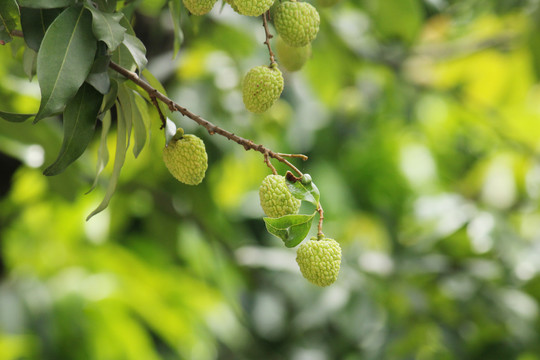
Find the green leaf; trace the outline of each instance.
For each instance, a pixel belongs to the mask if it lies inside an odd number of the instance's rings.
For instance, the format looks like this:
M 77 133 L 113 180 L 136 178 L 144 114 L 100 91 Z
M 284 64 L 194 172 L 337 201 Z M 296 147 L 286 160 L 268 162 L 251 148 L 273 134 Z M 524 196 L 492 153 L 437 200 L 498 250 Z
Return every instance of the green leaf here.
M 169 0 L 169 8 L 171 15 L 173 23 L 174 29 L 174 47 L 173 60 L 177 56 L 184 39 L 184 35 L 181 26 L 181 0 Z
M 263 218 L 265 222 L 268 232 L 280 238 L 284 241 L 285 246 L 291 248 L 296 246 L 305 239 L 309 232 L 315 213 L 311 215 L 288 215 L 278 218 L 271 218 L 267 217 Z
M 317 187 L 314 182 L 310 181 L 308 184 L 304 184 L 300 181 L 292 182 L 286 179 L 287 186 L 289 190 L 293 196 L 300 200 L 309 202 L 317 206 L 318 206 L 320 198 L 320 193 Z M 303 175 L 309 175 L 308 173 Z
M 125 34 L 123 43 L 126 47 L 131 55 L 139 71 L 142 71 L 145 67 L 147 63 L 146 55 L 146 49 L 143 43 L 135 36 L 129 34 Z
M 94 1 L 97 5 L 99 10 L 111 13 L 112 11 L 113 13 L 116 9 L 116 5 L 117 1 L 115 0 L 94 0 Z
M 128 146 L 127 140 L 129 135 L 127 132 L 126 123 L 126 119 L 120 110 L 117 117 L 117 142 L 115 154 L 114 166 L 104 199 L 102 201 L 94 211 L 87 217 L 87 221 L 95 215 L 104 210 L 108 205 L 112 196 L 115 192 L 121 170 L 125 161 L 125 158 Z
M 50 9 L 53 8 L 60 8 L 70 6 L 75 4 L 78 0 L 18 0 L 19 5 L 22 7 Z
M 147 135 L 150 129 L 150 117 L 148 113 L 148 106 L 146 102 L 142 97 L 135 93 L 132 93 L 133 107 L 133 122 L 134 136 L 135 142 L 133 150 L 134 155 L 136 158 L 144 147 L 147 139 Z
M 28 78 L 30 82 L 35 74 L 37 59 L 37 52 L 28 47 L 26 47 L 23 54 L 23 69 Z
M 36 122 L 45 117 L 62 112 L 66 104 L 76 93 L 87 77 L 91 69 L 98 43 L 91 33 L 91 16 L 80 4 L 67 9 L 53 21 L 46 33 L 38 53 L 37 68 L 37 76 L 41 91 L 41 102 L 39 111 L 34 122 Z
M 143 69 L 142 74 L 143 78 L 154 88 L 167 97 L 167 93 L 163 86 L 158 79 L 154 77 L 154 75 L 147 69 Z M 171 112 L 168 106 L 160 101 L 157 101 L 163 115 L 167 118 L 171 118 Z M 146 91 L 138 91 L 142 96 L 150 102 L 150 97 Z
M 0 111 L 0 118 L 10 122 L 23 122 L 25 121 L 31 117 L 35 116 L 35 114 L 18 114 Z
M 58 15 L 62 13 L 62 9 L 43 9 L 21 8 L 21 25 L 23 32 L 25 41 L 29 48 L 38 51 L 46 31 Z
M 117 112 L 122 113 L 125 119 L 127 132 L 128 136 L 128 148 L 130 143 L 130 136 L 132 127 L 133 113 L 133 107 L 131 98 L 132 94 L 129 88 L 124 84 L 120 84 L 118 88 L 118 104 L 121 106 L 117 108 Z
M 92 66 L 90 73 L 85 81 L 90 84 L 98 91 L 105 96 L 110 90 L 111 83 L 108 71 L 108 67 L 110 60 L 110 56 L 106 55 L 97 56 Z
M 96 173 L 93 184 L 86 194 L 90 193 L 97 185 L 99 178 L 101 173 L 108 163 L 109 159 L 109 153 L 107 145 L 107 137 L 110 129 L 111 121 L 111 115 L 110 111 L 107 111 L 104 116 L 102 120 L 102 125 L 100 143 L 97 156 L 98 156 L 96 167 Z
M 123 16 L 121 13 L 114 13 L 114 14 L 102 12 L 86 2 L 85 7 L 91 11 L 93 20 L 92 25 L 93 32 L 96 38 L 106 43 L 110 51 L 114 51 L 124 39 L 124 35 L 127 30 L 122 26 L 119 23 Z
M 44 170 L 44 175 L 49 176 L 56 175 L 62 172 L 84 152 L 93 136 L 98 113 L 102 102 L 103 96 L 89 84 L 83 84 L 73 99 L 67 105 L 63 115 L 64 139 L 58 157 L 54 163 Z
M 113 79 L 110 84 L 111 84 L 109 92 L 105 95 L 101 112 L 105 112 L 112 108 L 113 104 L 114 105 L 117 98 L 118 90 L 118 83 L 117 81 Z
M 2 0 L 0 3 L 0 41 L 9 42 L 12 40 L 11 31 L 15 29 L 19 15 L 19 10 L 17 4 L 14 0 Z

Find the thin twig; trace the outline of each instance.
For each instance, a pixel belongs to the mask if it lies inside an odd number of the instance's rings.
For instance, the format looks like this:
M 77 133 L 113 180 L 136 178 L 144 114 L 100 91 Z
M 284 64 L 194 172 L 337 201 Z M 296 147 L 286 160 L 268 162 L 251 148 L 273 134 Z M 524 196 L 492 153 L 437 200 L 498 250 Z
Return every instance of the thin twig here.
M 319 202 L 319 204 L 317 210 L 319 213 L 318 232 L 318 239 L 320 240 L 325 237 L 322 231 L 324 216 L 324 212 Z
M 264 160 L 267 165 L 272 171 L 273 174 L 275 175 L 279 174 L 278 173 L 276 169 L 272 164 L 269 157 L 268 153 L 267 153 L 265 154 L 264 155 Z
M 298 158 L 299 158 L 303 160 L 303 161 L 307 161 L 308 159 L 308 157 L 306 155 L 302 154 L 293 154 L 279 153 L 277 154 L 283 157 Z
M 263 22 L 263 26 L 265 30 L 265 39 L 264 44 L 266 44 L 268 48 L 270 59 L 270 65 L 272 65 L 276 63 L 274 54 L 271 48 L 270 41 L 273 37 L 269 30 L 268 24 L 267 17 L 269 18 L 270 16 L 270 12 L 268 9 L 268 11 L 262 14 Z
M 260 144 L 256 144 L 252 140 L 248 140 L 217 126 L 176 103 L 143 80 L 135 73 L 128 70 L 113 62 L 110 62 L 109 67 L 130 80 L 146 91 L 149 95 L 154 96 L 168 106 L 173 111 L 178 111 L 184 116 L 189 118 L 205 128 L 210 135 L 218 134 L 243 146 L 246 151 L 251 150 L 257 151 L 271 158 L 273 158 L 287 165 L 301 177 L 303 176 L 303 173 L 281 155 L 271 150 Z
M 155 94 L 149 94 L 149 96 L 151 100 L 153 105 L 154 105 L 158 112 L 160 119 L 162 123 L 160 129 L 164 129 L 166 126 L 166 120 L 161 110 L 156 98 Z

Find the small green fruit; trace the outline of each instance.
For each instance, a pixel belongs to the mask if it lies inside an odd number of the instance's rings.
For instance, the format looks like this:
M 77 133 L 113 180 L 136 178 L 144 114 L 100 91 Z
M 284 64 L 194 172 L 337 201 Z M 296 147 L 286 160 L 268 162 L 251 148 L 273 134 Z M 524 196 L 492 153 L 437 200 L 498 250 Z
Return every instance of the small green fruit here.
M 269 109 L 280 96 L 284 86 L 284 80 L 281 72 L 278 68 L 276 63 L 270 67 L 266 66 L 258 66 L 251 69 L 246 75 L 243 81 L 242 89 L 243 95 L 243 102 L 248 110 L 255 113 L 262 113 Z
M 295 198 L 288 189 L 285 178 L 279 175 L 268 175 L 263 181 L 259 189 L 260 203 L 263 210 L 268 217 L 276 218 L 292 214 L 296 214 L 300 208 L 301 202 L 300 200 Z
M 183 0 L 184 5 L 188 9 L 191 14 L 196 15 L 202 15 L 206 14 L 212 9 L 214 5 L 217 0 Z
M 278 60 L 280 65 L 287 70 L 291 72 L 297 71 L 301 69 L 305 63 L 311 56 L 311 44 L 301 47 L 294 47 L 289 45 L 283 40 L 281 36 L 278 36 L 276 42 L 276 48 Z
M 320 240 L 313 239 L 303 243 L 297 250 L 297 256 L 296 260 L 303 276 L 309 281 L 314 284 L 322 287 L 329 286 L 337 280 L 341 262 L 341 249 L 339 243 L 333 239 L 327 238 Z
M 278 33 L 288 45 L 295 47 L 302 47 L 310 44 L 317 35 L 320 23 L 320 18 L 318 12 L 313 6 L 306 2 L 288 1 L 283 1 L 276 9 L 274 17 L 274 24 Z
M 250 16 L 260 16 L 265 12 L 269 10 L 269 9 L 273 4 L 275 0 L 233 0 L 240 14 Z
M 174 137 L 164 149 L 163 154 L 163 159 L 167 168 L 174 177 L 181 182 L 190 185 L 197 185 L 203 180 L 208 166 L 208 158 L 203 141 L 195 135 L 183 135 L 178 141 Z

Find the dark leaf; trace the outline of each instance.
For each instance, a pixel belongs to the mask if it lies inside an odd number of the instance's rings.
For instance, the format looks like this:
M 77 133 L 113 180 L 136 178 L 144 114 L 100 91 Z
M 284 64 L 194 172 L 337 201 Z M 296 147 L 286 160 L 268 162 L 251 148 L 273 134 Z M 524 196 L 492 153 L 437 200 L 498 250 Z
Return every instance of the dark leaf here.
M 21 25 L 23 32 L 25 41 L 29 48 L 30 48 L 37 52 L 39 49 L 46 31 L 50 25 L 62 11 L 62 9 L 43 9 L 21 8 Z
M 23 122 L 32 117 L 36 115 L 34 114 L 17 114 L 6 112 L 0 111 L 0 118 L 10 122 Z
M 38 53 L 37 68 L 37 76 L 41 91 L 41 102 L 39 111 L 34 122 L 36 122 L 45 117 L 62 112 L 66 104 L 77 92 L 87 77 L 91 69 L 98 41 L 92 36 L 91 23 L 91 16 L 80 4 L 67 9 L 55 19 L 47 31 Z
M 48 176 L 56 175 L 62 172 L 83 153 L 91 140 L 94 132 L 98 113 L 102 102 L 103 96 L 89 84 L 83 84 L 73 99 L 67 105 L 64 112 L 63 117 L 64 136 L 59 155 L 54 163 L 44 170 L 44 174 Z
M 9 42 L 12 40 L 11 31 L 15 29 L 19 15 L 19 10 L 17 4 L 14 0 L 2 0 L 0 3 L 0 41 Z

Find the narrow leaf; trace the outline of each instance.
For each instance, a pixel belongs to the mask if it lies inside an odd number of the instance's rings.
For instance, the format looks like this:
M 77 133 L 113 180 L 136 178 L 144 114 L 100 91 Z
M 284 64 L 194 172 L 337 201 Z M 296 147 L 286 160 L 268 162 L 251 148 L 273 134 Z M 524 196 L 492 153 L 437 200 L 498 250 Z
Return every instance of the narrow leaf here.
M 126 125 L 127 139 L 128 147 L 129 147 L 131 135 L 132 126 L 133 118 L 133 107 L 131 98 L 132 94 L 130 90 L 124 84 L 120 84 L 118 90 L 118 102 L 121 106 L 116 110 L 120 113 L 121 112 L 124 117 Z
M 110 56 L 106 55 L 99 55 L 95 60 L 92 66 L 90 73 L 85 81 L 90 84 L 103 95 L 109 94 L 111 84 L 109 75 L 108 71 L 108 67 L 110 60 Z
M 140 153 L 144 147 L 147 139 L 147 136 L 150 125 L 150 121 L 149 116 L 147 109 L 147 105 L 144 99 L 137 94 L 132 92 L 133 123 L 134 137 L 135 141 L 133 151 L 135 157 L 137 157 Z
M 108 205 L 112 196 L 115 192 L 121 170 L 125 161 L 126 152 L 128 147 L 127 142 L 128 135 L 126 130 L 126 120 L 123 115 L 123 111 L 119 111 L 117 118 L 117 143 L 116 147 L 113 171 L 103 200 L 93 212 L 87 217 L 87 221 L 95 215 L 104 210 Z M 121 108 L 121 105 L 117 106 Z
M 291 248 L 296 246 L 305 239 L 309 232 L 311 227 L 312 221 L 315 215 L 315 212 L 311 215 L 288 215 L 278 218 L 271 218 L 267 217 L 263 218 L 265 222 L 268 232 L 280 238 L 284 241 L 285 246 Z
M 123 16 L 121 13 L 110 13 L 102 12 L 86 2 L 85 7 L 90 10 L 92 14 L 92 26 L 93 32 L 96 38 L 106 43 L 110 51 L 114 51 L 123 40 L 126 29 L 122 26 L 119 23 Z
M 105 95 L 101 111 L 105 112 L 112 108 L 113 104 L 114 105 L 117 98 L 118 90 L 118 82 L 113 79 L 110 84 L 111 84 L 109 92 Z
M 28 47 L 26 47 L 23 54 L 23 69 L 28 78 L 30 82 L 35 74 L 37 59 L 37 54 L 35 51 Z
M 90 193 L 97 185 L 99 178 L 101 173 L 108 163 L 109 159 L 109 153 L 107 145 L 107 138 L 109 131 L 111 123 L 111 115 L 109 110 L 105 114 L 102 120 L 102 125 L 100 143 L 97 156 L 96 174 L 92 186 L 86 194 Z
M 0 41 L 9 42 L 12 40 L 11 31 L 15 29 L 19 15 L 19 10 L 17 4 L 14 0 L 2 0 L 0 3 Z
M 34 114 L 18 114 L 0 111 L 0 118 L 10 122 L 23 122 L 32 117 L 36 115 Z
M 75 4 L 77 0 L 18 0 L 18 2 L 21 7 L 38 8 L 38 9 L 45 8 L 49 9 L 54 8 L 60 8 L 69 6 Z
M 143 43 L 135 36 L 129 34 L 125 34 L 123 43 L 126 47 L 131 55 L 140 72 L 145 68 L 147 62 L 146 55 L 146 49 Z
M 91 32 L 91 16 L 80 4 L 67 9 L 54 20 L 45 34 L 38 54 L 37 67 L 37 76 L 41 91 L 41 102 L 39 111 L 34 123 L 45 117 L 62 112 L 66 104 L 76 93 L 90 72 L 97 47 L 97 43 Z
M 98 113 L 102 102 L 103 96 L 89 84 L 84 84 L 79 90 L 73 99 L 67 105 L 63 116 L 64 138 L 58 157 L 54 163 L 44 170 L 44 175 L 49 176 L 56 175 L 62 172 L 85 151 L 94 133 Z
M 173 23 L 174 29 L 174 45 L 173 60 L 178 55 L 181 45 L 184 39 L 184 35 L 181 26 L 181 0 L 169 0 L 169 8 L 171 15 Z
M 21 8 L 21 25 L 24 35 L 25 41 L 29 48 L 30 48 L 37 52 L 39 49 L 44 36 L 48 28 L 55 19 L 62 11 L 62 9 L 43 9 Z
M 292 195 L 301 200 L 306 201 L 318 206 L 320 198 L 320 194 L 318 189 L 314 182 L 310 181 L 308 184 L 304 184 L 300 181 L 292 182 L 286 179 L 287 186 Z M 308 175 L 307 173 L 303 175 Z

